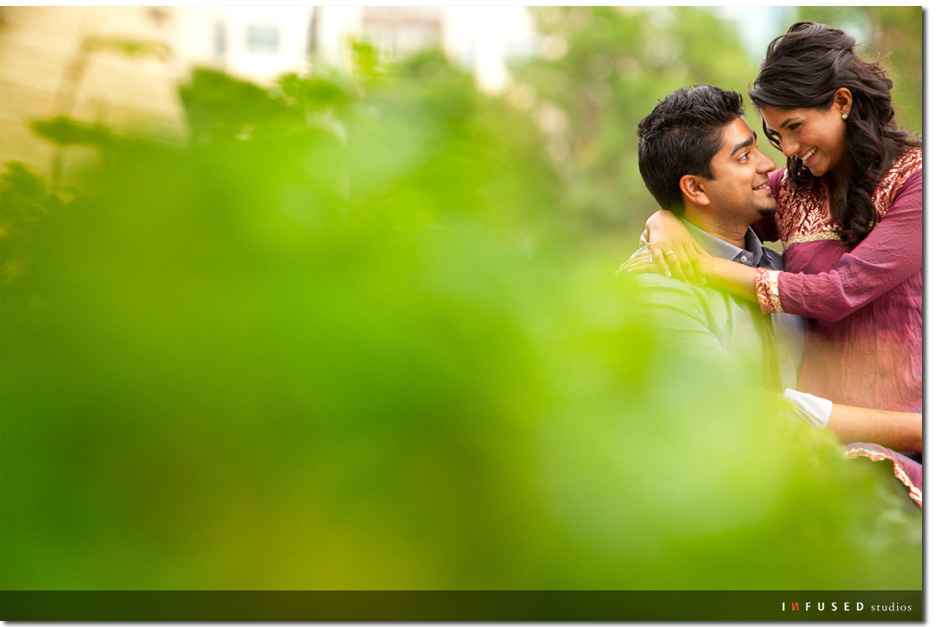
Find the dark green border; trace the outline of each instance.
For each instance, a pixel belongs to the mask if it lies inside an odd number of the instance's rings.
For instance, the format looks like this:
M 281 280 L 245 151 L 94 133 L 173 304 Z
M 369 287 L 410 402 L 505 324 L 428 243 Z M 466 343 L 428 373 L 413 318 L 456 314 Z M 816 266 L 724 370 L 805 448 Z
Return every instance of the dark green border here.
M 923 621 L 923 591 L 431 591 L 0 591 L 0 619 L 8 621 L 333 621 L 707 621 Z

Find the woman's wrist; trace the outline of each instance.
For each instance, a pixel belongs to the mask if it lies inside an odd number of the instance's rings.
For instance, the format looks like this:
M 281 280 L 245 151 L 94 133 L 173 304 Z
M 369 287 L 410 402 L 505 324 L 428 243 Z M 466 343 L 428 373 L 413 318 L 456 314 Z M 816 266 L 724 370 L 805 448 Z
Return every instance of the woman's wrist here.
M 667 225 L 671 220 L 676 220 L 676 216 L 671 211 L 664 209 L 660 209 L 648 218 L 645 224 L 645 228 L 648 238 L 650 234 L 659 235 L 657 228 L 658 227 Z
M 709 255 L 701 255 L 699 258 L 702 270 L 704 275 L 703 280 L 703 285 L 712 283 L 715 277 L 715 266 L 716 258 Z

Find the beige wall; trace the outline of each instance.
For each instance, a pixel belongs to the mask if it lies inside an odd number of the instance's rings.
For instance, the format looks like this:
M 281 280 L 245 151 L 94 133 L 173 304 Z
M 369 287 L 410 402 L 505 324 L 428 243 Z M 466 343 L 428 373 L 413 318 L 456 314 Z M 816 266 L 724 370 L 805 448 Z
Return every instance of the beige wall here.
M 101 122 L 121 133 L 178 138 L 184 136 L 184 114 L 175 86 L 177 81 L 172 56 L 161 59 L 153 56 L 133 57 L 109 50 L 92 52 L 86 56 L 82 71 L 70 71 L 82 57 L 82 44 L 93 37 L 169 43 L 175 17 L 173 9 L 146 7 L 0 7 L 0 166 L 11 160 L 23 161 L 43 176 L 49 176 L 54 148 L 50 143 L 35 136 L 29 128 L 29 120 L 64 115 L 89 123 Z M 66 169 L 87 156 L 89 151 L 70 147 L 65 152 Z

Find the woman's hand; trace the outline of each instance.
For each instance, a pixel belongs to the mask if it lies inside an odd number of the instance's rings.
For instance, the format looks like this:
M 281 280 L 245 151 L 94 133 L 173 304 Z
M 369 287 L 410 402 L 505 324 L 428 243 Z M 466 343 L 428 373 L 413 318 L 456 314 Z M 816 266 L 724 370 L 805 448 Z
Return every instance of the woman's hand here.
M 648 247 L 636 253 L 629 259 L 621 264 L 616 273 L 626 272 L 632 274 L 656 273 L 670 275 L 659 266 Z
M 706 254 L 679 219 L 671 211 L 660 210 L 647 220 L 644 236 L 646 243 L 654 262 L 659 266 L 661 273 L 694 284 L 704 284 L 708 276 L 701 260 Z
M 669 277 L 670 273 L 667 267 L 659 260 L 655 256 L 647 244 L 645 248 L 636 253 L 629 259 L 621 264 L 616 273 L 626 272 L 632 274 L 658 273 Z M 708 285 L 708 278 L 716 272 L 716 267 L 722 261 L 708 255 L 703 250 L 698 259 L 698 263 L 702 278 L 696 285 Z

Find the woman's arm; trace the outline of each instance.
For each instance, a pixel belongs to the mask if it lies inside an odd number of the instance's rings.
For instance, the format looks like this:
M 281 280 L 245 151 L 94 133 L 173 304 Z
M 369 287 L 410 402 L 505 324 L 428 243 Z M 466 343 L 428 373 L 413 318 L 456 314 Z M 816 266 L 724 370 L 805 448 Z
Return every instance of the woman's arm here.
M 736 262 L 702 254 L 699 261 L 700 267 L 706 279 L 700 283 L 706 283 L 723 290 L 754 302 L 758 302 L 758 295 L 755 286 L 756 269 Z M 634 255 L 621 265 L 617 272 L 627 272 L 632 274 L 655 273 L 669 275 L 653 255 L 644 253 Z
M 778 272 L 759 269 L 755 278 L 758 300 L 764 313 L 786 312 L 830 322 L 838 321 L 881 296 L 922 269 L 922 171 L 918 170 L 905 182 L 892 206 L 881 221 L 861 243 L 841 257 L 836 267 L 829 271 L 815 274 Z M 727 273 L 723 268 L 718 268 L 723 279 Z
M 702 259 L 702 266 L 707 275 L 707 282 L 711 285 L 754 302 L 758 302 L 758 293 L 755 285 L 758 269 L 743 264 L 728 260 L 707 256 Z
M 834 432 L 842 443 L 861 442 L 870 442 L 877 443 L 897 451 L 905 451 L 922 452 L 922 414 L 871 409 L 834 404 L 828 425 L 829 429 Z
M 826 321 L 837 321 L 876 299 L 908 278 L 922 268 L 922 177 L 919 171 L 906 182 L 894 204 L 884 218 L 854 250 L 842 256 L 835 268 L 827 272 L 815 274 L 793 273 L 751 268 L 734 262 L 702 256 L 701 264 L 708 276 L 708 282 L 729 292 L 759 303 L 764 313 L 790 313 Z
M 811 425 L 821 428 L 827 428 L 834 433 L 842 443 L 861 442 L 877 443 L 899 451 L 907 451 L 922 452 L 922 413 L 904 412 L 835 404 L 828 400 L 811 394 L 786 388 L 783 395 L 792 405 L 795 416 Z

